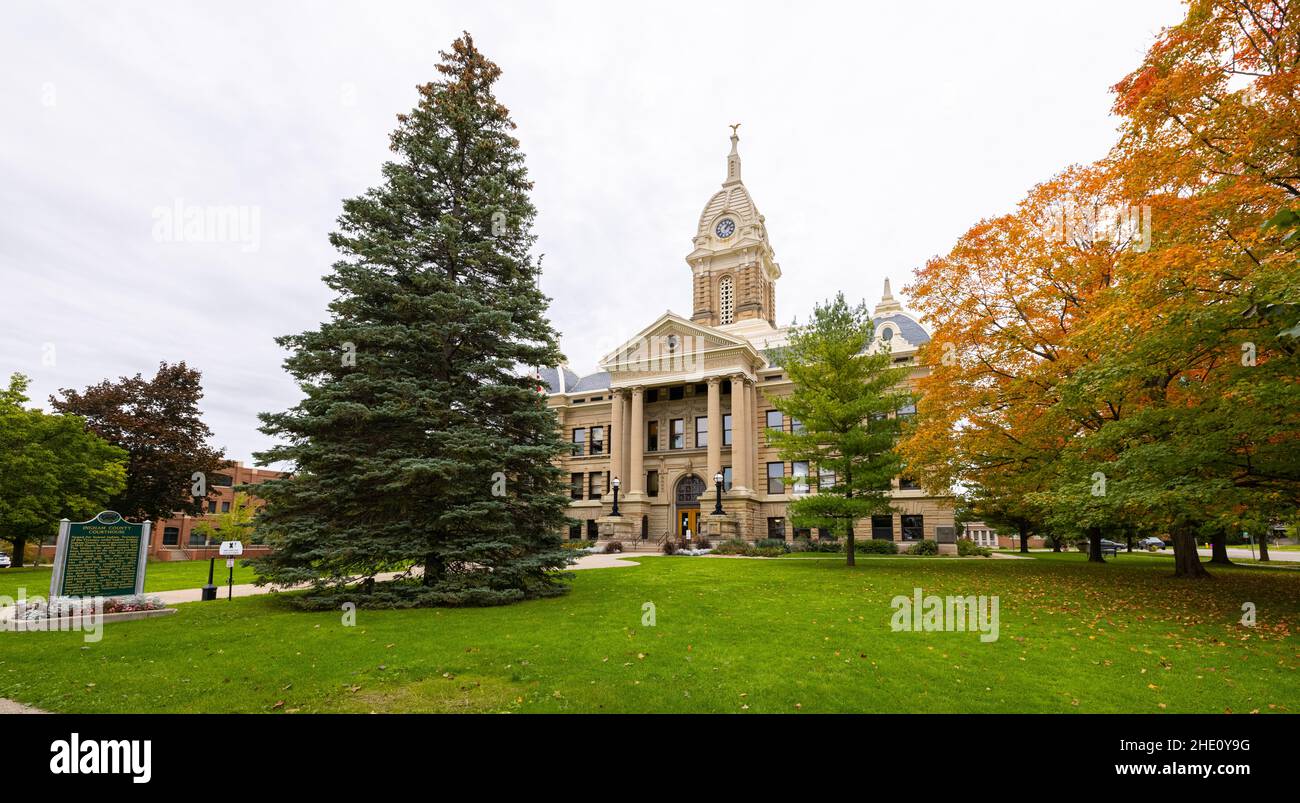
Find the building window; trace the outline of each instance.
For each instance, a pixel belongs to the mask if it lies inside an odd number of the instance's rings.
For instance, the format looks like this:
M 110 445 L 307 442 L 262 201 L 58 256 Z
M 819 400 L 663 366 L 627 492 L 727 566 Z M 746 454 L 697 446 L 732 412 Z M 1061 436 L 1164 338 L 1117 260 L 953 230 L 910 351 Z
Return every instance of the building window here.
M 778 410 L 769 410 L 766 414 L 766 428 L 770 431 L 784 431 L 784 423 L 783 414 Z
M 586 437 L 586 428 L 576 428 L 572 430 L 572 456 L 582 456 L 584 453 L 584 448 Z
M 819 478 L 818 476 L 819 489 L 831 489 L 835 484 L 836 476 L 833 470 L 822 468 L 819 467 Z
M 811 528 L 803 527 L 793 527 L 793 538 L 796 540 L 811 540 Z
M 593 500 L 597 500 L 601 499 L 603 486 L 602 477 L 603 472 L 592 472 L 589 474 L 588 493 L 588 499 Z
M 781 517 L 769 517 L 767 520 L 767 537 L 770 539 L 785 540 L 785 520 Z
M 791 432 L 795 434 L 802 434 L 805 430 L 805 428 L 801 421 L 792 417 L 791 422 Z
M 669 448 L 674 450 L 684 448 L 684 419 L 670 419 L 670 435 Z
M 575 521 L 569 525 L 569 540 L 580 540 L 582 537 L 582 523 Z
M 920 486 L 911 478 L 901 477 L 899 479 L 899 490 L 919 490 Z
M 194 530 L 191 530 L 188 541 L 188 546 L 204 546 L 207 542 L 205 536 Z
M 647 422 L 646 445 L 646 451 L 658 451 L 659 440 L 658 427 L 658 420 L 652 420 Z
M 647 472 L 646 483 L 646 492 L 648 497 L 657 497 L 659 492 L 659 473 L 655 470 L 651 470 Z
M 897 411 L 897 416 L 901 419 L 909 419 L 914 417 L 916 413 L 916 407 L 914 403 L 905 405 Z
M 217 513 L 217 503 L 214 501 L 208 501 L 207 513 Z
M 770 494 L 784 494 L 786 485 L 783 481 L 784 473 L 784 463 L 780 462 L 769 462 L 767 465 L 767 492 Z
M 924 534 L 923 519 L 923 515 L 903 515 L 901 518 L 903 540 L 922 540 Z
M 571 499 L 580 501 L 583 497 L 583 473 L 571 473 Z
M 817 528 L 818 538 L 819 541 L 831 541 L 836 539 L 830 528 L 822 527 Z
M 600 426 L 591 427 L 590 454 L 595 455 L 603 453 L 604 427 Z
M 588 540 L 594 541 L 599 539 L 599 528 L 595 519 L 587 519 L 586 526 Z
M 668 389 L 669 397 L 670 401 L 680 400 L 684 399 L 685 386 L 673 386 Z
M 212 481 L 212 485 L 218 487 L 231 487 L 233 484 L 233 480 L 231 476 L 218 473 L 213 475 Z
M 221 504 L 221 513 L 230 513 L 230 502 L 224 500 Z
M 734 285 L 732 277 L 728 276 L 722 279 L 719 285 L 720 324 L 724 325 L 733 323 L 735 314 Z
M 809 490 L 808 480 L 809 472 L 809 464 L 805 461 L 797 461 L 792 463 L 792 475 L 795 479 L 792 491 L 796 494 L 807 494 Z
M 722 468 L 722 473 L 724 478 L 723 482 L 724 490 L 728 491 L 732 490 L 732 469 L 729 465 Z
M 702 416 L 695 419 L 695 448 L 704 448 L 708 446 L 708 418 Z
M 164 527 L 162 546 L 178 546 L 179 542 L 179 527 Z
M 732 446 L 732 414 L 723 414 L 723 446 Z
M 890 515 L 873 515 L 871 518 L 872 538 L 876 540 L 893 540 L 893 517 L 891 513 Z
M 644 396 L 644 402 L 648 404 L 649 403 L 658 402 L 658 396 L 659 390 L 657 388 L 646 390 Z

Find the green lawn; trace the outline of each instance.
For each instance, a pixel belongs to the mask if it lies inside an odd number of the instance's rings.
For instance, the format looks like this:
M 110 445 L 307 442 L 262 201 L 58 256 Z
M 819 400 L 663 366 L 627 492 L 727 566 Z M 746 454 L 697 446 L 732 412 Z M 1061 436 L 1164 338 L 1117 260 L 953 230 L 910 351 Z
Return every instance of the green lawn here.
M 1264 568 L 1214 569 L 1215 580 L 1174 581 L 1166 557 L 1126 554 L 1101 566 L 1086 563 L 1082 555 L 1038 553 L 1030 560 L 863 557 L 853 570 L 838 560 L 788 559 L 762 560 L 631 556 L 640 567 L 576 571 L 570 595 L 495 609 L 357 611 L 357 627 L 343 627 L 336 613 L 303 613 L 287 608 L 283 598 L 263 597 L 181 605 L 179 614 L 162 619 L 109 625 L 99 643 L 86 644 L 78 633 L 0 633 L 0 695 L 59 712 L 373 711 L 820 712 L 832 711 L 1237 712 L 1300 711 L 1300 659 L 1292 630 L 1300 619 L 1300 574 Z M 892 633 L 890 600 L 919 586 L 928 594 L 998 594 L 1000 599 L 1000 640 L 981 644 L 976 633 Z M 1237 624 L 1243 601 L 1257 605 L 1258 627 Z M 657 626 L 642 626 L 644 602 L 656 604 Z
M 208 581 L 208 560 L 188 561 L 150 561 L 147 567 L 145 584 L 146 592 L 157 592 L 201 587 Z M 47 597 L 50 589 L 51 567 L 47 566 L 0 569 L 0 595 L 16 598 L 18 589 L 25 588 L 28 596 Z M 252 569 L 242 566 L 237 559 L 233 581 L 237 584 L 254 582 Z M 228 573 L 224 559 L 217 559 L 214 581 L 219 587 L 226 584 Z

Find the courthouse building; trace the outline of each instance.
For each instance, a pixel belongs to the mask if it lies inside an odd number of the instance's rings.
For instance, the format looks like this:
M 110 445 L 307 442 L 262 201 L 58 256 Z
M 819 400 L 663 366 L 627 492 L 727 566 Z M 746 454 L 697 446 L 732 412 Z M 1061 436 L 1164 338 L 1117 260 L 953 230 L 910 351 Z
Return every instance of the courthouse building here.
M 787 328 L 777 325 L 777 284 L 782 275 L 764 218 L 742 180 L 738 138 L 733 130 L 724 183 L 703 207 L 686 257 L 692 301 L 689 316 L 667 311 L 602 359 L 598 371 L 581 377 L 566 366 L 540 371 L 540 379 L 572 450 L 562 461 L 571 482 L 570 538 L 608 538 L 655 543 L 687 534 L 755 539 L 824 536 L 794 528 L 786 513 L 791 500 L 834 481 L 806 463 L 783 461 L 765 437 L 769 429 L 794 429 L 800 425 L 773 408 L 771 400 L 790 393 L 792 386 L 781 365 L 780 348 L 787 343 Z M 894 479 L 892 513 L 856 523 L 856 535 L 901 542 L 935 538 L 935 528 L 954 525 L 951 499 L 930 496 L 908 477 Z M 926 329 L 893 298 L 886 279 L 883 296 L 873 312 L 878 348 L 887 344 L 895 363 L 909 365 L 913 382 L 927 371 L 916 359 L 916 350 L 930 339 Z M 715 475 L 724 477 L 723 516 L 715 516 Z M 611 516 L 615 478 L 619 486 L 619 517 Z M 858 288 L 846 288 L 852 298 Z

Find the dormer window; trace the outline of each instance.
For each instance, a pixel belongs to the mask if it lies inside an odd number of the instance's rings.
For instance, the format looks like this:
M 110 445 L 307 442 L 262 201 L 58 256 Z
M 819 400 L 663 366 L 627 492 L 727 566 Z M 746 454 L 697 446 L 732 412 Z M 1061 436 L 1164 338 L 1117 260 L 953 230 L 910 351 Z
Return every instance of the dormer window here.
M 894 335 L 893 327 L 885 326 L 880 329 L 880 336 L 881 340 L 887 343 L 891 341 Z

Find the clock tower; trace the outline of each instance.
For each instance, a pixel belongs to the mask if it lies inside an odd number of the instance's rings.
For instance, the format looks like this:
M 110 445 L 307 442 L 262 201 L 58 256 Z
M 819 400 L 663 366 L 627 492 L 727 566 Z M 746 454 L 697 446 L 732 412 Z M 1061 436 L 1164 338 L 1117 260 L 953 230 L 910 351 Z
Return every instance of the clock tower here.
M 775 327 L 775 281 L 782 275 L 768 238 L 764 217 L 759 213 L 742 180 L 736 125 L 732 125 L 731 149 L 728 155 L 726 177 L 721 187 L 703 208 L 693 241 L 694 249 L 686 258 L 693 277 L 693 322 L 723 328 L 766 323 L 768 327 Z

